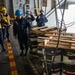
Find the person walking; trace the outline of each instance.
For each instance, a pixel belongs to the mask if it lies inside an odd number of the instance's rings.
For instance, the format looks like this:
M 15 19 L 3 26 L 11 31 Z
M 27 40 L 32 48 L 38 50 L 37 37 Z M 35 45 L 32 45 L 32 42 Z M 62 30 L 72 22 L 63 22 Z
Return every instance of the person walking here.
M 21 10 L 16 10 L 16 14 L 17 18 L 14 20 L 13 29 L 13 33 L 15 38 L 18 38 L 18 40 L 21 52 L 20 55 L 21 57 L 24 53 L 24 55 L 27 55 L 28 49 L 28 36 L 27 29 L 28 27 L 31 31 L 31 25 L 28 21 L 27 19 L 22 17 L 22 13 Z M 25 53 L 22 52 L 25 50 Z

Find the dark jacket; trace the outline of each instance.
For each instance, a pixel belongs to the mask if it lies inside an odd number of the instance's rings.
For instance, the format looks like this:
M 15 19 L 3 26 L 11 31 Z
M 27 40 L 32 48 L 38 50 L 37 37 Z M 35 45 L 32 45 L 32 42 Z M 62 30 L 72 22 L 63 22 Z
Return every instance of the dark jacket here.
M 32 21 L 36 20 L 34 19 L 36 18 L 32 15 L 29 16 L 31 17 L 25 17 L 29 22 L 31 25 L 32 28 Z
M 48 22 L 47 17 L 46 19 L 45 15 L 41 14 L 40 16 L 36 18 L 37 25 L 38 27 L 43 26 L 45 26 L 45 23 Z
M 17 36 L 22 36 L 20 35 L 24 36 L 22 35 L 27 34 L 27 28 L 31 28 L 31 24 L 26 20 L 28 19 L 22 18 L 19 20 L 20 19 L 15 19 L 14 21 L 13 28 L 13 32 L 14 36 L 19 35 Z

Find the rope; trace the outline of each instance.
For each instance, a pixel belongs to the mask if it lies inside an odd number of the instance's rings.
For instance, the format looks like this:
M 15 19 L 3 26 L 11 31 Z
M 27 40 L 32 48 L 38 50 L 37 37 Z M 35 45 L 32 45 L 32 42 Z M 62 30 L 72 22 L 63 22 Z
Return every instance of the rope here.
M 71 22 L 67 24 L 65 24 L 66 28 L 67 28 L 74 25 L 75 23 L 75 22 Z M 60 23 L 61 23 L 60 19 L 59 22 Z M 63 22 L 62 24 L 64 24 Z

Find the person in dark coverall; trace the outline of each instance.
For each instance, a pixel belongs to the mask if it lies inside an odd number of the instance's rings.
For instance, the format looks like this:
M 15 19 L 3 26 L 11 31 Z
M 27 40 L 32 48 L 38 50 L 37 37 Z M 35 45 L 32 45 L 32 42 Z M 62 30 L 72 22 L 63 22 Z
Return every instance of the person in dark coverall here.
M 36 20 L 35 19 L 35 17 L 33 16 L 31 11 L 27 10 L 26 12 L 26 16 L 25 17 L 29 22 L 31 25 L 32 28 L 32 21 Z
M 45 26 L 45 23 L 48 22 L 48 21 L 44 14 L 42 13 L 44 12 L 41 8 L 40 12 L 40 16 L 39 14 L 36 19 L 37 25 L 38 27 Z
M 20 56 L 22 56 L 23 54 L 23 50 L 25 50 L 25 54 L 24 55 L 27 55 L 28 47 L 28 37 L 27 28 L 30 28 L 31 30 L 31 25 L 27 20 L 27 19 L 22 17 L 22 12 L 20 10 L 16 10 L 16 14 L 17 18 L 14 20 L 13 29 L 13 33 L 15 38 L 18 38 L 20 49 L 21 51 Z M 24 49 L 24 47 L 25 47 L 25 48 Z

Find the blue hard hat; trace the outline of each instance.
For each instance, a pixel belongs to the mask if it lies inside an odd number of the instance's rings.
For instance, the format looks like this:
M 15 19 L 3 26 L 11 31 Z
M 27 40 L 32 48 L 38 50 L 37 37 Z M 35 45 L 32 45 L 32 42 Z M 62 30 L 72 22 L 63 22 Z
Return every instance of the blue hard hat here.
M 21 10 L 16 10 L 16 16 L 22 16 L 22 14 Z
M 26 12 L 27 15 L 30 15 L 30 11 L 28 9 Z
M 40 12 L 44 12 L 41 8 Z

